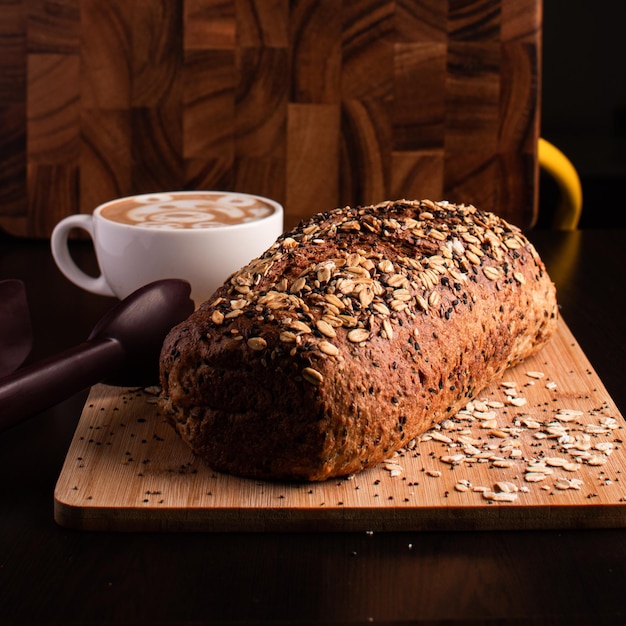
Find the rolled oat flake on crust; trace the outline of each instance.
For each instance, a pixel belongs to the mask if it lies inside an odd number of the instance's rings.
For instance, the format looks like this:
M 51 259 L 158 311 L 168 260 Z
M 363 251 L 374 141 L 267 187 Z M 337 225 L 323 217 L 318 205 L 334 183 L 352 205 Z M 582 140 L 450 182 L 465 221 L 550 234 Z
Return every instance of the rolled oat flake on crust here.
M 400 200 L 369 206 L 346 207 L 316 214 L 279 238 L 265 253 L 231 276 L 215 295 L 168 335 L 162 350 L 160 410 L 194 452 L 215 470 L 253 478 L 318 481 L 352 474 L 382 461 L 432 426 L 453 415 L 508 368 L 537 352 L 549 339 L 557 325 L 556 291 L 538 254 L 519 229 L 494 214 L 446 202 Z

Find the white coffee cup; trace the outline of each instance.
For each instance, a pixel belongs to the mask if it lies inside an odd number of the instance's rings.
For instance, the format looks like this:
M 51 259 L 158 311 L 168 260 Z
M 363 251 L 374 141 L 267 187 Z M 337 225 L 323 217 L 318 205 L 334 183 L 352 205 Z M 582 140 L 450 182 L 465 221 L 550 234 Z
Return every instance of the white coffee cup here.
M 124 197 L 100 205 L 90 214 L 76 214 L 65 218 L 54 228 L 51 239 L 52 254 L 59 269 L 71 282 L 92 293 L 123 298 L 147 283 L 164 278 L 179 278 L 189 281 L 196 306 L 207 299 L 235 271 L 266 250 L 283 231 L 283 208 L 278 202 L 255 195 L 217 191 L 176 191 Z M 68 240 L 71 231 L 77 228 L 86 231 L 92 239 L 101 274 L 96 277 L 90 276 L 77 266 L 70 254 Z

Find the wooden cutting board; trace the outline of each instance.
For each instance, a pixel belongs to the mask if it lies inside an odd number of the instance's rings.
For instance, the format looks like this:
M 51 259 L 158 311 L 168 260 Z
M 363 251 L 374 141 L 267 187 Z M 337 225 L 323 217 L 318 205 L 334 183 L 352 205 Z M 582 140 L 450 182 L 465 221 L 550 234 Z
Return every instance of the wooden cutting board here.
M 230 0 L 13 0 L 0 3 L 0 227 L 15 235 L 48 237 L 57 222 L 70 213 L 91 212 L 98 204 L 125 195 L 175 189 L 227 189 L 269 196 L 284 204 L 287 228 L 315 212 L 344 205 L 402 198 L 428 198 L 472 203 L 527 228 L 536 217 L 542 3 L 538 0 Z
M 562 319 L 556 336 L 540 354 L 508 372 L 502 381 L 481 393 L 476 402 L 437 430 L 430 431 L 387 462 L 354 476 L 312 484 L 272 483 L 238 478 L 215 472 L 194 456 L 156 412 L 154 390 L 117 388 L 100 385 L 92 387 L 55 489 L 55 520 L 63 526 L 86 530 L 185 531 L 363 531 L 513 529 L 626 527 L 626 452 L 623 445 L 624 419 Z

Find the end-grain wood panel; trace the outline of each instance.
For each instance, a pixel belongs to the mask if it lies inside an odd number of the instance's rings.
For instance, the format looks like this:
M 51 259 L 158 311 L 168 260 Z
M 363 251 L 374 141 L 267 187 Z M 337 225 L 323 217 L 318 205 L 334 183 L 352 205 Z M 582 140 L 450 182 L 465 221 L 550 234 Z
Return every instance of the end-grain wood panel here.
M 0 227 L 16 235 L 48 237 L 56 221 L 71 213 L 91 211 L 97 204 L 127 194 L 170 189 L 231 189 L 267 195 L 285 204 L 288 228 L 314 212 L 345 204 L 372 203 L 386 199 L 426 197 L 473 203 L 527 228 L 534 222 L 536 212 L 538 112 L 541 0 L 158 0 L 0 0 Z

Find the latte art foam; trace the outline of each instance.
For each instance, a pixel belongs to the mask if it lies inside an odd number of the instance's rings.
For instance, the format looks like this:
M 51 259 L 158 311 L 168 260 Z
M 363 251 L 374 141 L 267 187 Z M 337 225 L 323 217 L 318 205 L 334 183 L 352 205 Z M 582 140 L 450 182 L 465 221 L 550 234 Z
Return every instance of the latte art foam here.
M 102 208 L 101 215 L 107 219 L 125 224 L 160 229 L 188 229 L 211 228 L 242 224 L 262 219 L 274 213 L 274 207 L 260 198 L 232 193 L 208 192 L 202 193 L 183 192 L 166 194 L 148 194 L 123 199 Z

